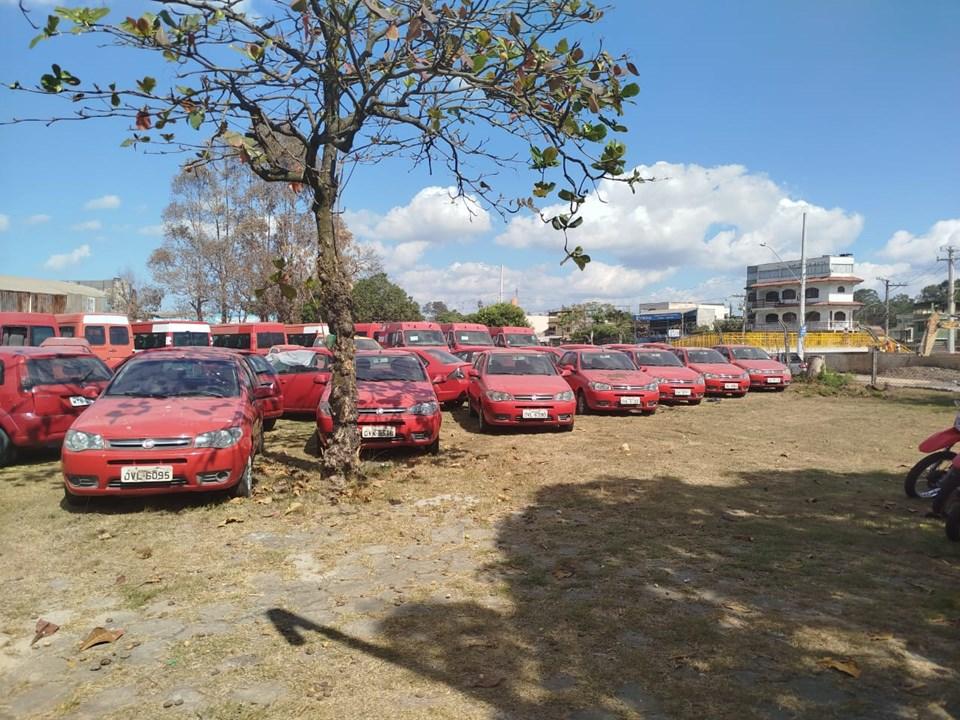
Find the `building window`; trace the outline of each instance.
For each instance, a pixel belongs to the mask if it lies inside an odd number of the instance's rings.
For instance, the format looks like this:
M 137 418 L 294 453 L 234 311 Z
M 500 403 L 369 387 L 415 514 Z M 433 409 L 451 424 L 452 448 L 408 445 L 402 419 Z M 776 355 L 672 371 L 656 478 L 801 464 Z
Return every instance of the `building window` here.
M 755 292 L 749 292 L 747 296 L 747 301 L 751 303 L 757 302 L 756 301 L 757 297 Z
M 845 293 L 845 287 L 843 286 L 838 286 L 837 291 L 837 293 Z
M 805 299 L 814 299 L 819 298 L 819 288 L 811 287 L 806 289 L 805 294 Z
M 788 312 L 783 315 L 782 319 L 786 323 L 792 323 L 796 322 L 797 318 L 797 314 L 792 312 Z
M 785 289 L 782 293 L 782 300 L 784 301 L 791 300 L 795 300 L 797 296 L 796 291 L 792 289 Z
M 765 317 L 765 323 L 777 323 L 779 319 L 778 315 L 775 313 L 768 313 Z
M 836 311 L 834 314 L 834 320 L 839 321 L 844 321 L 847 319 L 844 311 Z
M 765 302 L 779 302 L 779 293 L 776 291 L 768 291 L 765 295 Z
M 815 311 L 811 311 L 806 314 L 806 322 L 816 322 L 821 320 L 821 316 L 819 312 Z

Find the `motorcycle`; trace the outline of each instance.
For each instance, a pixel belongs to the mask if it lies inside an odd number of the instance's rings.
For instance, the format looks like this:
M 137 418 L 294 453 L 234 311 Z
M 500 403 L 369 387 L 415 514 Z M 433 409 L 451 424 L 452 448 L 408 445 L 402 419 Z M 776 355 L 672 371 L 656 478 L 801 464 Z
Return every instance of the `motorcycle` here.
M 960 463 L 957 459 L 957 453 L 951 449 L 960 441 L 960 412 L 951 427 L 935 433 L 920 443 L 919 450 L 929 454 L 916 463 L 907 474 L 904 481 L 904 491 L 908 497 L 935 498 L 941 493 L 941 486 L 952 467 L 960 471 Z

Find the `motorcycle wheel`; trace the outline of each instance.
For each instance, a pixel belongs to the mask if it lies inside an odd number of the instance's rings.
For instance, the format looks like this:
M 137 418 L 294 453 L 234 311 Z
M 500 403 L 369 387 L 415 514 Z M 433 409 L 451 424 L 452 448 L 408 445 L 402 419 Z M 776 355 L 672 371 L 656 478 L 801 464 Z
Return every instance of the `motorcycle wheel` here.
M 953 469 L 941 480 L 939 492 L 933 496 L 932 509 L 932 513 L 936 516 L 942 516 L 947 507 L 952 495 L 960 488 L 960 473 Z
M 913 498 L 919 497 L 926 498 L 931 498 L 938 494 L 940 483 L 949 470 L 956 453 L 949 450 L 944 450 L 929 455 L 923 458 L 914 465 L 907 474 L 904 481 L 904 490 L 907 496 Z

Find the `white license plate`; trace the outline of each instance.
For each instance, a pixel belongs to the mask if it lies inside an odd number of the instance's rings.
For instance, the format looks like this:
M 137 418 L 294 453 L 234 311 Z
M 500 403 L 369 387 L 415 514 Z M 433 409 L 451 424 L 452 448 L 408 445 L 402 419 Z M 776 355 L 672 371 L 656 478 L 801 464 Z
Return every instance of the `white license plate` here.
M 678 388 L 673 391 L 676 396 L 691 396 L 691 390 L 684 388 Z
M 781 382 L 781 378 L 779 377 L 769 377 L 765 380 L 769 384 L 780 384 Z
M 363 425 L 361 428 L 361 438 L 391 438 L 396 437 L 396 428 L 393 426 L 367 425 Z
M 549 416 L 549 411 L 546 409 L 523 409 L 521 415 L 522 419 L 547 419 Z
M 120 478 L 122 483 L 139 483 L 162 482 L 171 482 L 173 479 L 173 470 L 172 466 L 126 466 L 121 468 L 121 474 Z
M 69 399 L 71 406 L 76 407 L 84 407 L 89 405 L 93 403 L 91 399 L 81 396 L 71 396 Z
M 638 405 L 642 404 L 642 398 L 634 396 L 623 396 L 619 398 L 620 405 Z
M 734 383 L 726 382 L 728 383 L 724 383 L 724 389 L 731 390 L 739 390 L 740 386 L 739 387 L 739 383 Z

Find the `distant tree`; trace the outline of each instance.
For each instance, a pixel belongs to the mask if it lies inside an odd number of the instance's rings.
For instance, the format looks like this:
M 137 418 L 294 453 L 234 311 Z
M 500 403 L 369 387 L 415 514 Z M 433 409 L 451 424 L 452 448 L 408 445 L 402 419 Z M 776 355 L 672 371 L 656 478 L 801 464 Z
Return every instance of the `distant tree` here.
M 567 307 L 560 312 L 556 323 L 559 334 L 575 342 L 599 344 L 614 342 L 632 341 L 635 335 L 633 318 L 629 313 L 608 303 L 588 302 Z
M 465 321 L 479 323 L 489 326 L 507 326 L 524 327 L 530 325 L 522 308 L 509 303 L 498 303 L 480 308 L 477 312 L 466 317 Z
M 448 311 L 439 313 L 435 316 L 434 321 L 440 323 L 447 323 L 466 322 L 466 315 L 456 310 L 446 310 Z
M 118 278 L 115 311 L 125 314 L 132 320 L 148 320 L 154 318 L 159 311 L 163 300 L 163 291 L 158 287 L 142 283 L 132 270 L 127 269 L 122 272 Z
M 386 274 L 379 273 L 367 278 L 362 278 L 354 283 L 353 292 L 354 315 L 357 322 L 386 321 L 415 321 L 423 319 L 419 306 L 402 288 L 389 280 Z
M 426 320 L 436 321 L 437 316 L 449 313 L 450 311 L 446 304 L 441 301 L 433 301 L 422 304 L 421 311 Z

